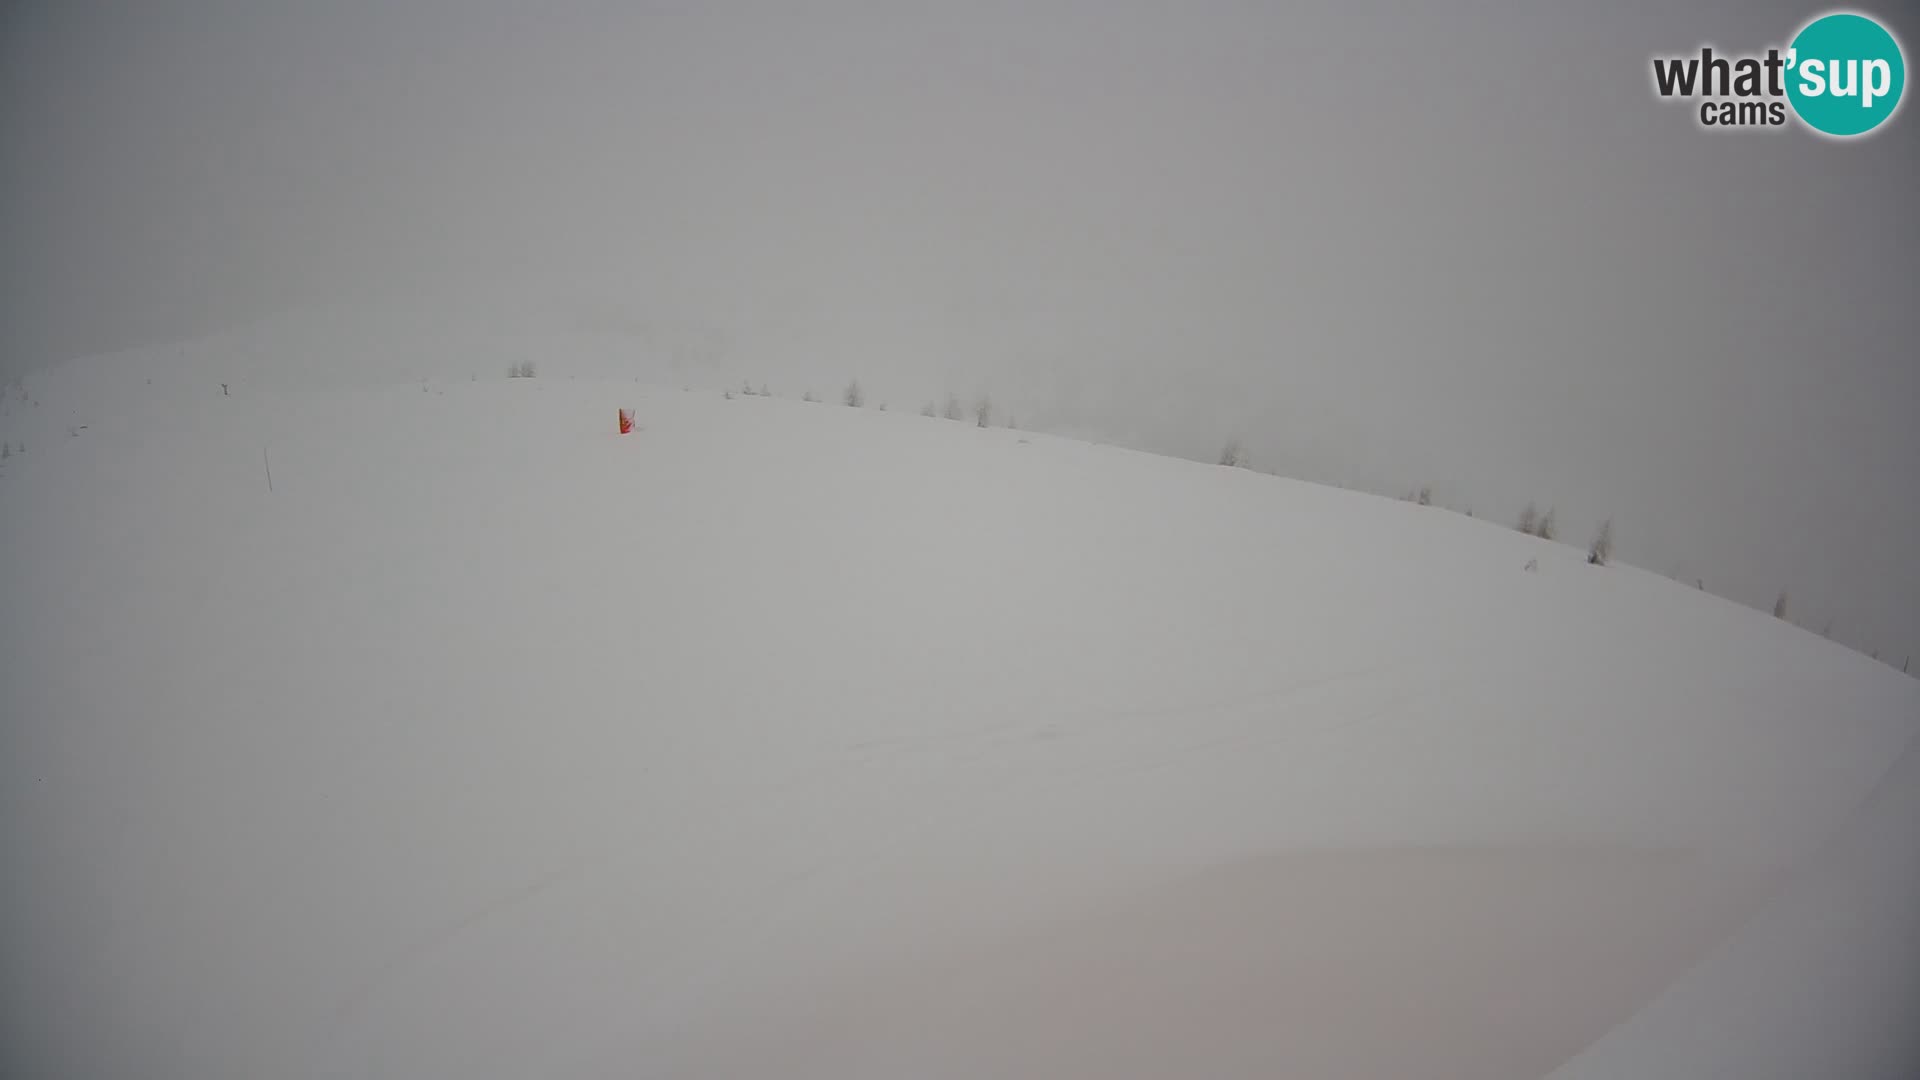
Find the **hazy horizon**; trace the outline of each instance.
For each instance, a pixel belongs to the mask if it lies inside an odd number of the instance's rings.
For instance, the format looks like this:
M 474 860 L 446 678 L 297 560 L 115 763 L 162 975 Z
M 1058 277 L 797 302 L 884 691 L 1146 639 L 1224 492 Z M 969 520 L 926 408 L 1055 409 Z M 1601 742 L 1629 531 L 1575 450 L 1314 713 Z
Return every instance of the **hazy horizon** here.
M 1285 13 L 1258 5 L 971 5 L 906 13 L 885 5 L 764 5 L 412 3 L 15 3 L 0 13 L 0 376 L 37 370 L 76 356 L 188 339 L 307 306 L 371 304 L 479 314 L 495 301 L 713 329 L 753 381 L 807 380 L 827 395 L 848 377 L 922 392 L 991 393 L 1034 425 L 1202 459 L 1236 436 L 1262 468 L 1384 492 L 1432 484 L 1438 500 L 1505 522 L 1528 500 L 1556 508 L 1570 544 L 1611 516 L 1623 560 L 1762 608 L 1785 588 L 1795 619 L 1893 663 L 1920 650 L 1920 570 L 1912 558 L 1920 474 L 1920 217 L 1912 199 L 1920 144 L 1912 105 L 1871 139 L 1837 144 L 1798 130 L 1712 133 L 1649 91 L 1648 58 L 1701 46 L 1764 51 L 1824 8 L 1773 3 L 1320 5 Z M 1867 7 L 1903 37 L 1910 61 L 1920 30 L 1910 8 Z

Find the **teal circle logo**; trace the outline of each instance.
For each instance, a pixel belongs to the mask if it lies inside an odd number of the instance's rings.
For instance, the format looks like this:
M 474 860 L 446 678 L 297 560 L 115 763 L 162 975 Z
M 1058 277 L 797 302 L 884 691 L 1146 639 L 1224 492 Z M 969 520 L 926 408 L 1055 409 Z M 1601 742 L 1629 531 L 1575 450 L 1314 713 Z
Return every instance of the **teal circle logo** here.
M 1787 96 L 1798 117 L 1816 131 L 1835 137 L 1853 137 L 1872 131 L 1896 112 L 1904 89 L 1904 57 L 1894 37 L 1875 20 L 1855 13 L 1833 13 L 1814 20 L 1800 31 L 1789 46 Z

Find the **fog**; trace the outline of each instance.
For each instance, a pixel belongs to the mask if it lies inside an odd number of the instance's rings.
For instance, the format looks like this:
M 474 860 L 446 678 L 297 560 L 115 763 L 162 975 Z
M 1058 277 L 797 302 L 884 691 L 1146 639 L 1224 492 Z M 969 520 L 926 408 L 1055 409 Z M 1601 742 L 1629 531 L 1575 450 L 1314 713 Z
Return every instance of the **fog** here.
M 1917 139 L 1911 105 L 1873 137 L 1840 144 L 1797 130 L 1709 132 L 1649 89 L 1648 58 L 1702 45 L 1752 52 L 1784 42 L 1816 9 L 1781 4 L 1169 4 L 731 5 L 610 3 L 71 2 L 0 7 L 0 372 L 10 376 L 85 354 L 194 337 L 310 304 L 418 304 L 454 318 L 507 303 L 713 328 L 754 381 L 859 380 L 903 394 L 990 393 L 1031 426 L 1204 459 L 1238 436 L 1259 468 L 1389 493 L 1431 483 L 1437 501 L 1509 521 L 1529 498 L 1555 508 L 1574 544 L 1611 515 L 1621 559 L 1763 608 L 1786 588 L 1797 620 L 1893 662 L 1920 650 L 1920 490 Z M 1920 27 L 1909 8 L 1876 13 L 1914 50 Z

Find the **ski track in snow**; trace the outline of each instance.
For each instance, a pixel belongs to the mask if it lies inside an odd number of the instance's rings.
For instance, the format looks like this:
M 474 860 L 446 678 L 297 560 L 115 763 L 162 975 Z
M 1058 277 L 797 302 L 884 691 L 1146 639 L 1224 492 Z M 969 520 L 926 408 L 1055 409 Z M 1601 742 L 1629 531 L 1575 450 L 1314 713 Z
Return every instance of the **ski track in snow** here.
M 324 1029 L 325 1041 L 331 1042 L 337 1039 L 352 1020 L 354 1014 L 364 1008 L 404 970 L 422 965 L 436 952 L 449 947 L 461 933 L 514 906 L 534 901 L 542 894 L 559 885 L 578 872 L 570 868 L 555 871 L 498 897 L 435 929 L 395 952 L 363 981 L 353 987 L 333 1011 L 331 1021 Z

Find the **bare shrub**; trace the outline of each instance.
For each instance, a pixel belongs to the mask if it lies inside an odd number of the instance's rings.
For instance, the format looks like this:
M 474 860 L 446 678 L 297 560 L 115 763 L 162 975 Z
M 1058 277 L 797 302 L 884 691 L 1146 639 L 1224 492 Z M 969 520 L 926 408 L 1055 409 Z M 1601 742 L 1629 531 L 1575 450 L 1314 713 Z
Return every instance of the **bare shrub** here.
M 1219 455 L 1218 464 L 1229 467 L 1239 467 L 1243 461 L 1243 451 L 1240 442 L 1235 438 L 1229 438 L 1224 445 Z
M 1551 508 L 1537 520 L 1534 535 L 1549 541 L 1556 539 L 1557 535 L 1557 527 L 1555 523 L 1556 510 Z
M 1787 617 L 1788 605 L 1788 595 L 1786 591 L 1782 591 L 1779 595 L 1773 608 L 1773 616 L 1784 621 Z
M 1539 515 L 1534 503 L 1530 500 L 1523 509 L 1516 524 L 1516 529 L 1524 534 L 1533 535 L 1537 529 Z
M 985 428 L 990 426 L 992 406 L 989 398 L 983 395 L 976 403 L 974 407 L 974 413 L 978 427 Z
M 959 421 L 964 419 L 964 411 L 956 395 L 948 394 L 943 412 L 945 419 Z
M 1590 546 L 1588 563 L 1592 565 L 1606 566 L 1611 557 L 1613 546 L 1610 517 L 1600 526 Z
M 925 404 L 920 412 L 920 416 L 931 418 L 936 417 L 937 413 L 934 403 L 930 401 Z
M 846 406 L 856 408 L 862 407 L 865 397 L 856 379 L 855 380 L 850 382 L 843 392 L 843 401 Z

